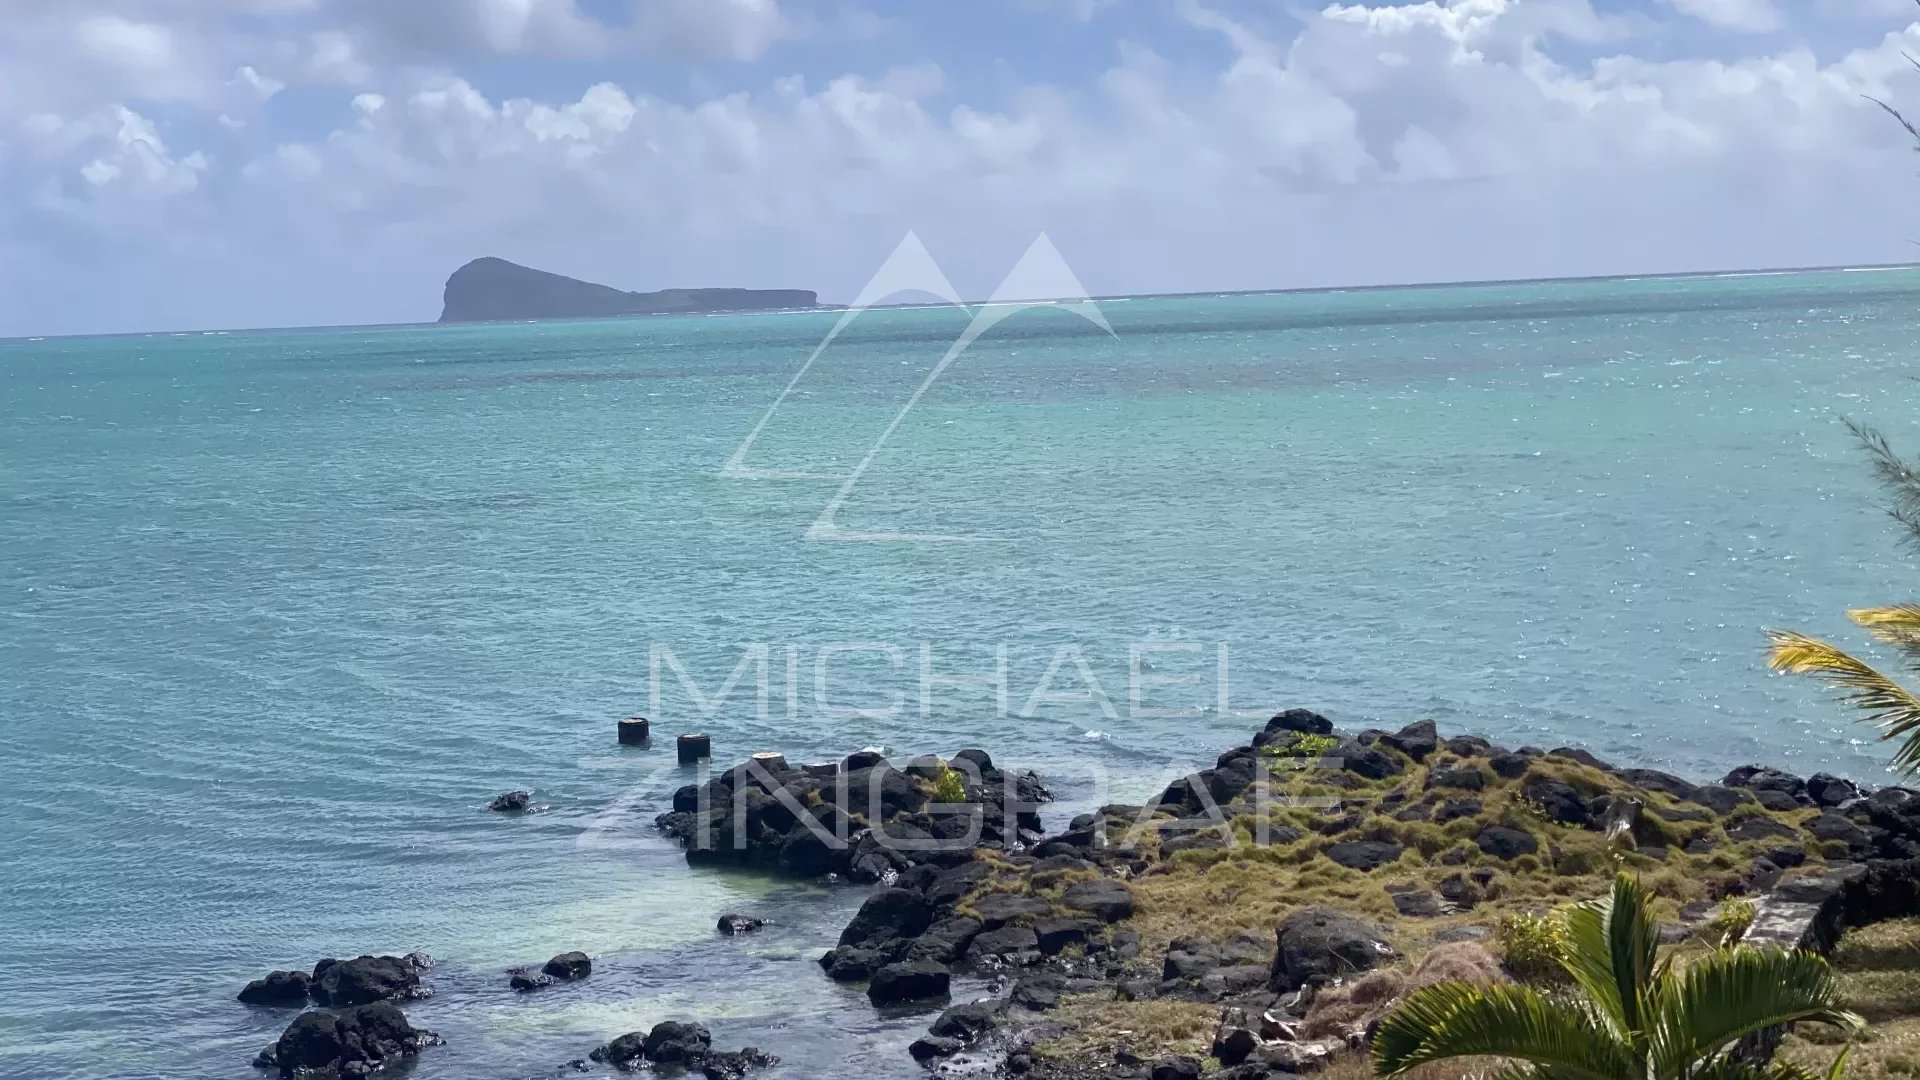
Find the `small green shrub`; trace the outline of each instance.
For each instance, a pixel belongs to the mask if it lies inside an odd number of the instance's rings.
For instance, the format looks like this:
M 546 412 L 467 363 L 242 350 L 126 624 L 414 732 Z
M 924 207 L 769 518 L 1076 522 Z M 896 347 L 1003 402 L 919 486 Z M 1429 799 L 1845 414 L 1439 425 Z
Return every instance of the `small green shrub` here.
M 1722 903 L 1702 928 L 1702 937 L 1720 947 L 1729 947 L 1739 942 L 1753 922 L 1756 913 L 1755 904 L 1746 900 L 1729 900 Z
M 1278 757 L 1318 758 L 1330 753 L 1340 745 L 1340 740 L 1334 736 L 1305 733 L 1295 733 L 1290 740 L 1268 744 L 1260 751 L 1265 756 Z
M 1504 917 L 1498 925 L 1495 940 L 1496 951 L 1502 962 L 1518 980 L 1535 982 L 1562 982 L 1568 978 L 1564 964 L 1569 948 L 1565 923 L 1558 913 L 1539 915 L 1516 913 Z
M 933 797 L 935 801 L 943 803 L 958 803 L 966 801 L 965 785 L 962 776 L 957 770 L 943 764 L 933 778 Z

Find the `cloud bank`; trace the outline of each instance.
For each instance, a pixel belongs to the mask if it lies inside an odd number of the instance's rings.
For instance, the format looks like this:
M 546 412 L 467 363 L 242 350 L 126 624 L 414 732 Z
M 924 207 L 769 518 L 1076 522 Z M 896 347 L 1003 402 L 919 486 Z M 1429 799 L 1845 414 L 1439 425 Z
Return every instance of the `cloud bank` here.
M 1816 42 L 1769 0 L 1667 0 L 1602 8 L 1586 0 L 1480 0 L 1332 4 L 1283 19 L 1265 4 L 981 1 L 986 40 L 1017 43 L 1037 26 L 1079 43 L 1078 63 L 1056 66 L 1042 48 L 1009 64 L 894 15 L 783 0 L 653 0 L 624 6 L 571 0 L 207 0 L 15 0 L 0 57 L 11 93 L 0 109 L 0 335 L 432 319 L 443 277 L 465 259 L 488 253 L 631 288 L 713 284 L 805 287 L 845 300 L 908 228 L 919 231 L 965 293 L 981 294 L 1042 229 L 1099 293 L 1908 260 L 1912 151 L 1867 96 L 1920 105 L 1920 78 L 1902 52 L 1920 52 L 1910 12 L 1839 0 Z

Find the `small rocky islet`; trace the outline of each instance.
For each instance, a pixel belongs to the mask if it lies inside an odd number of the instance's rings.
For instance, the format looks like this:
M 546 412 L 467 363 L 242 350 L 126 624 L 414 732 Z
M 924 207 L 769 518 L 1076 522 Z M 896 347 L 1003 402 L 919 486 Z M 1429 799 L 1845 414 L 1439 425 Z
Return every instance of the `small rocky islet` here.
M 1616 767 L 1578 749 L 1504 748 L 1473 736 L 1444 737 L 1431 722 L 1343 735 L 1320 715 L 1295 708 L 1144 805 L 1106 805 L 1048 836 L 1038 814 L 1049 793 L 1037 775 L 1000 770 L 984 750 L 894 763 L 869 750 L 835 763 L 794 767 L 769 754 L 677 791 L 655 825 L 684 848 L 690 865 L 738 864 L 784 875 L 868 883 L 874 889 L 819 963 L 822 979 L 864 984 L 875 1007 L 937 1013 L 909 1054 L 933 1071 L 1052 1079 L 1222 1077 L 1244 1080 L 1312 1072 L 1364 1046 L 1369 1029 L 1404 992 L 1435 981 L 1509 978 L 1490 948 L 1502 920 L 1600 894 L 1617 869 L 1637 873 L 1658 897 L 1669 941 L 1705 935 L 1720 903 L 1748 897 L 1757 908 L 1749 936 L 1791 945 L 1828 945 L 1841 928 L 1920 912 L 1920 794 L 1897 786 L 1869 792 L 1842 778 L 1747 766 L 1704 785 L 1658 770 Z M 242 990 L 241 1001 L 264 1005 L 318 1004 L 338 1011 L 303 1013 L 255 1063 L 290 1077 L 363 1077 L 438 1041 L 409 1026 L 394 1003 L 422 995 L 423 956 L 324 961 L 312 972 L 275 972 Z M 731 1078 L 776 1060 L 756 1049 L 718 1053 L 702 1025 L 672 1020 L 594 1049 L 590 1060 L 620 1070 L 657 1066 Z M 563 953 L 539 972 L 515 971 L 513 989 L 532 990 L 590 973 L 586 956 Z M 955 975 L 987 980 L 982 1001 L 948 1003 Z M 720 934 L 752 933 L 759 921 L 729 913 L 716 923 Z

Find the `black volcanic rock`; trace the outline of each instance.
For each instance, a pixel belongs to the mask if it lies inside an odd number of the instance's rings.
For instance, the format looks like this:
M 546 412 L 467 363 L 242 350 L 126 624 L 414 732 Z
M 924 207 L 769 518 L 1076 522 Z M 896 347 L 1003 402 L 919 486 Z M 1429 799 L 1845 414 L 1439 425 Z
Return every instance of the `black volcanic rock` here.
M 564 318 L 596 318 L 651 314 L 808 308 L 818 306 L 817 294 L 806 290 L 672 289 L 649 293 L 633 293 L 522 266 L 501 259 L 488 257 L 474 260 L 457 270 L 446 283 L 441 323 Z
M 307 972 L 275 970 L 261 979 L 253 980 L 240 991 L 237 998 L 240 1002 L 252 1005 L 285 1006 L 304 1006 L 309 996 L 311 979 Z
M 337 1013 L 316 1010 L 301 1014 L 286 1028 L 269 1055 L 263 1052 L 260 1059 L 277 1066 L 282 1077 L 330 1076 L 363 1077 L 398 1063 L 441 1041 L 434 1033 L 413 1028 L 399 1009 L 387 1002 L 375 1002 Z

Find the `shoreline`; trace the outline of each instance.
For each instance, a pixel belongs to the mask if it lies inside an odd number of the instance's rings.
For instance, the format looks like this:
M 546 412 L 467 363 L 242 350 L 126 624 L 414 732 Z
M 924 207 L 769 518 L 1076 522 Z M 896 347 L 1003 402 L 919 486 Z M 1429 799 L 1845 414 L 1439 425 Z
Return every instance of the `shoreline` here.
M 1153 1061 L 1190 1048 L 1194 1032 L 1212 1029 L 1208 1055 L 1253 1077 L 1245 1062 L 1258 1050 L 1277 1074 L 1321 1068 L 1364 1040 L 1361 1031 L 1301 1042 L 1299 1030 L 1314 1030 L 1313 991 L 1340 985 L 1327 971 L 1292 971 L 1287 924 L 1305 910 L 1319 910 L 1393 960 L 1413 960 L 1439 946 L 1494 945 L 1506 916 L 1597 895 L 1616 866 L 1648 879 L 1664 903 L 1663 920 L 1677 944 L 1699 935 L 1726 902 L 1755 904 L 1751 939 L 1829 948 L 1841 928 L 1920 911 L 1913 878 L 1920 851 L 1920 795 L 1899 787 L 1872 792 L 1828 773 L 1804 779 L 1766 766 L 1739 767 L 1718 783 L 1699 784 L 1659 770 L 1614 766 L 1576 748 L 1506 750 L 1474 735 L 1442 739 L 1432 722 L 1341 735 L 1320 715 L 1293 709 L 1144 806 L 1107 806 L 1050 835 L 932 852 L 867 877 L 876 888 L 821 966 L 834 981 L 872 980 L 876 1003 L 896 1001 L 895 983 L 912 975 L 937 999 L 955 972 L 990 979 L 990 997 L 946 1008 L 911 1051 L 922 1062 L 1064 1079 L 1081 1075 L 1108 1035 L 1126 1032 L 1098 1076 L 1146 1075 Z M 1220 1053 L 1233 1016 L 1263 1018 L 1262 1030 Z M 688 844 L 684 788 L 660 828 Z M 919 805 L 903 805 L 872 829 L 910 831 Z M 732 771 L 709 784 L 770 787 L 782 779 Z M 1157 1014 L 1185 1020 L 1156 1043 L 1138 1034 Z M 737 853 L 746 862 L 774 866 L 750 845 Z M 881 762 L 849 758 L 848 768 L 871 770 Z M 937 769 L 938 759 L 918 758 L 908 768 Z
M 998 767 L 984 750 L 892 760 L 868 750 L 831 764 L 793 766 L 766 755 L 680 789 L 654 823 L 697 866 L 740 866 L 791 882 L 851 882 L 869 891 L 836 943 L 795 979 L 865 991 L 880 1015 L 931 1020 L 900 1063 L 954 1073 L 1041 1078 L 1186 1076 L 1184 1059 L 1234 1068 L 1234 1080 L 1331 1068 L 1364 1044 L 1364 1025 L 1331 1026 L 1324 1015 L 1350 978 L 1375 965 L 1399 970 L 1469 950 L 1475 965 L 1498 972 L 1504 920 L 1597 894 L 1616 866 L 1641 875 L 1660 897 L 1662 925 L 1681 948 L 1715 922 L 1725 901 L 1757 900 L 1753 932 L 1793 944 L 1830 945 L 1839 928 L 1920 910 L 1920 796 L 1899 787 L 1870 793 L 1842 778 L 1746 766 L 1707 785 L 1655 770 L 1616 767 L 1578 749 L 1502 748 L 1475 736 L 1442 737 L 1430 722 L 1345 734 L 1313 712 L 1290 710 L 1142 805 L 1109 805 L 1041 829 L 1048 793 L 1035 775 Z M 678 1062 L 729 1080 L 767 1067 L 782 1051 L 775 1033 L 724 1053 L 676 1027 Z M 639 1068 L 651 1032 L 635 1031 L 580 1050 L 560 1071 Z M 362 1002 L 331 994 L 347 1026 L 368 1020 L 358 1010 L 431 992 L 428 983 L 387 969 L 397 989 Z M 511 971 L 522 994 L 587 976 L 583 958 L 554 957 L 545 975 Z M 405 1027 L 403 1016 L 386 1052 L 392 1063 L 433 1052 L 434 1035 Z M 1289 946 L 1290 925 L 1309 915 L 1335 930 L 1313 951 Z M 760 931 L 754 911 L 710 913 L 722 937 Z M 411 956 L 401 961 L 418 975 L 429 967 Z

